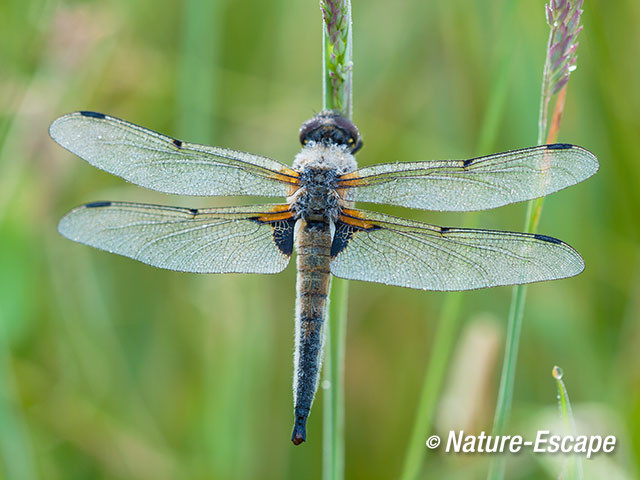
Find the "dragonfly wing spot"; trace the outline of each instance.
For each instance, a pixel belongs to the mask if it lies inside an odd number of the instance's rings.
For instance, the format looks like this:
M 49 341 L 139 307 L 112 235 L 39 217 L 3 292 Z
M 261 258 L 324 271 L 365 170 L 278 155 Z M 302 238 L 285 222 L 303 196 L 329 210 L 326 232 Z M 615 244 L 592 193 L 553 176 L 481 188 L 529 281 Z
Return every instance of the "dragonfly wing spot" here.
M 553 237 L 548 236 L 546 235 L 538 234 L 534 234 L 534 238 L 543 241 L 556 244 L 563 244 L 563 242 Z
M 347 247 L 348 244 L 353 235 L 354 230 L 347 225 L 342 222 L 337 222 L 336 229 L 332 243 L 331 248 L 330 254 L 331 258 L 334 258 Z
M 288 220 L 278 222 L 272 226 L 274 229 L 273 234 L 275 243 L 281 252 L 289 258 L 292 254 L 294 242 L 294 233 L 296 220 L 292 218 Z
M 571 144 L 559 143 L 554 143 L 556 144 L 552 144 L 546 145 L 547 149 L 553 150 L 557 150 L 570 149 L 574 147 L 575 146 Z
M 97 201 L 95 202 L 89 203 L 84 206 L 87 208 L 94 208 L 107 207 L 111 206 L 112 202 L 108 201 Z
M 80 111 L 79 113 L 84 116 L 89 117 L 100 119 L 105 119 L 106 117 L 106 115 L 98 112 L 88 111 Z
M 357 220 L 353 223 L 349 223 L 348 217 L 342 217 L 348 221 L 338 220 L 336 223 L 335 227 L 335 232 L 331 247 L 330 255 L 332 259 L 338 256 L 342 251 L 346 249 L 350 241 L 357 232 L 361 231 L 370 232 L 383 228 L 374 224 L 369 224 L 361 220 Z
M 294 233 L 296 220 L 292 218 L 274 221 L 267 221 L 260 217 L 255 217 L 247 219 L 260 224 L 271 224 L 273 231 L 273 238 L 274 242 L 282 254 L 288 257 L 292 256 L 294 241 Z

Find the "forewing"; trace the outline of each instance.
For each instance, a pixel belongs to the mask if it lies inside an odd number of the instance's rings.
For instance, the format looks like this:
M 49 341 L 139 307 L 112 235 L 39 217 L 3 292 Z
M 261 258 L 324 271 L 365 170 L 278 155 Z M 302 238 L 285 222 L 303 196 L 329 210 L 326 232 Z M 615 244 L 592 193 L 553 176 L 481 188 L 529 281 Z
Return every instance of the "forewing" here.
M 50 127 L 50 135 L 60 145 L 95 166 L 143 187 L 167 193 L 204 196 L 229 195 L 286 196 L 297 186 L 297 173 L 279 162 L 262 156 L 216 147 L 186 143 L 119 119 L 95 112 L 77 112 L 62 116 L 54 121 Z
M 560 240 L 542 235 L 485 230 L 448 228 L 415 222 L 376 213 L 345 209 L 337 222 L 332 249 L 331 273 L 341 278 L 368 281 L 419 289 L 444 291 L 465 290 L 504 285 L 521 284 L 568 277 L 576 275 L 584 269 L 584 261 L 574 249 Z
M 435 211 L 467 211 L 488 209 L 544 196 L 580 182 L 594 174 L 598 168 L 598 161 L 592 153 L 580 147 L 567 144 L 552 144 L 523 149 L 467 160 L 453 160 L 380 164 L 363 168 L 342 177 L 338 182 L 344 196 L 350 200 L 394 205 Z
M 293 245 L 294 221 L 286 205 L 267 205 L 255 207 L 235 207 L 200 210 L 144 204 L 117 202 L 97 202 L 76 208 L 62 218 L 58 226 L 59 232 L 69 239 L 107 251 L 125 256 L 159 268 L 196 273 L 278 273 L 288 265 Z

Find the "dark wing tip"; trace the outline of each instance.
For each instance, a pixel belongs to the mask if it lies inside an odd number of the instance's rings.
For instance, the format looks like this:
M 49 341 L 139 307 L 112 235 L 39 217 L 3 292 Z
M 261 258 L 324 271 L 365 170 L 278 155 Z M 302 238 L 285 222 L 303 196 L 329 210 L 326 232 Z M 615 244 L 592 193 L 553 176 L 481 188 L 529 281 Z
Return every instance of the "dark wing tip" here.
M 100 119 L 102 119 L 106 118 L 106 115 L 102 113 L 91 111 L 79 111 L 78 113 L 83 116 Z
M 554 144 L 550 144 L 546 145 L 547 149 L 553 150 L 557 150 L 570 149 L 574 147 L 575 146 L 571 144 L 561 143 L 556 143 Z
M 95 201 L 97 202 L 92 202 L 85 205 L 83 206 L 86 208 L 94 208 L 107 207 L 111 206 L 112 202 L 108 201 Z

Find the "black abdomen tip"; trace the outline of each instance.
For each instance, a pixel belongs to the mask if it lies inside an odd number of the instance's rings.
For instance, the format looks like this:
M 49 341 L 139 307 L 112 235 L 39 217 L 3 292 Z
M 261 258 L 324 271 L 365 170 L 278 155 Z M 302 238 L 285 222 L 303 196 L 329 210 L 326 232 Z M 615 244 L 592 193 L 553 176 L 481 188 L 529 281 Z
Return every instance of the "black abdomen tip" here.
M 306 441 L 306 428 L 307 414 L 303 414 L 301 415 L 296 415 L 294 426 L 291 439 L 294 445 L 299 445 Z
M 295 446 L 299 445 L 305 441 L 306 437 L 306 432 L 303 428 L 300 432 L 297 426 L 294 429 L 292 436 L 292 441 Z

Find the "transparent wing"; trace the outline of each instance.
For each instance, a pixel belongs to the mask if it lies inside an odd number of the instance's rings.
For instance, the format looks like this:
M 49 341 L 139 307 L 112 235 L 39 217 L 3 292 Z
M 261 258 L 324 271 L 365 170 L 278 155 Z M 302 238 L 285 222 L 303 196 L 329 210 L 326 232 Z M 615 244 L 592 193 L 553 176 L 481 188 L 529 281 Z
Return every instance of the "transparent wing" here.
M 222 195 L 287 196 L 297 183 L 297 173 L 279 162 L 262 156 L 210 146 L 186 143 L 116 118 L 93 112 L 76 112 L 59 117 L 50 126 L 50 135 L 60 145 L 97 167 L 146 188 L 172 194 L 212 196 Z
M 394 205 L 435 211 L 467 211 L 488 209 L 544 196 L 580 182 L 594 174 L 598 168 L 598 161 L 594 155 L 581 147 L 565 144 L 552 144 L 523 149 L 467 160 L 453 160 L 380 164 L 366 167 L 346 175 L 339 180 L 339 188 L 348 189 L 345 196 L 351 200 Z
M 542 235 L 485 230 L 439 227 L 380 214 L 355 210 L 345 210 L 336 224 L 336 231 L 332 247 L 331 273 L 339 277 L 420 289 L 445 291 L 473 289 L 504 285 L 521 284 L 568 277 L 576 275 L 584 269 L 584 263 L 580 255 L 570 246 L 556 239 Z
M 205 273 L 276 273 L 282 271 L 288 264 L 292 249 L 294 224 L 288 212 L 288 205 L 269 205 L 254 207 L 236 207 L 201 210 L 142 204 L 118 202 L 97 202 L 76 208 L 62 218 L 58 226 L 59 232 L 69 239 L 113 253 L 123 255 L 156 267 L 186 272 Z

